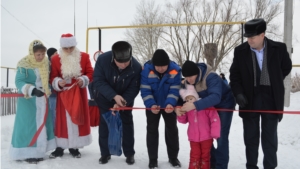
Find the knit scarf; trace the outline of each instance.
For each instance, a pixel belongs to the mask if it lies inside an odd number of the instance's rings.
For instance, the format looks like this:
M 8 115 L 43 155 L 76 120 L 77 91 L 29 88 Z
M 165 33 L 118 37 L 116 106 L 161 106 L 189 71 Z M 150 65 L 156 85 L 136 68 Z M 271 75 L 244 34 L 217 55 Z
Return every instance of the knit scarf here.
M 18 68 L 33 69 L 38 68 L 41 78 L 43 88 L 45 92 L 48 96 L 51 94 L 49 87 L 49 62 L 47 58 L 45 56 L 44 58 L 41 62 L 37 62 L 34 56 L 33 49 L 33 47 L 37 44 L 42 44 L 42 42 L 38 40 L 34 40 L 34 41 L 30 43 L 29 48 L 29 54 L 20 60 L 17 65 L 17 70 Z
M 264 49 L 263 60 L 261 73 L 260 80 L 260 85 L 270 86 L 270 80 L 268 71 L 267 62 L 267 42 L 266 40 L 264 41 L 265 47 Z M 256 55 L 254 51 L 251 51 L 252 53 L 253 68 L 254 72 L 254 84 L 255 88 L 257 86 L 256 77 L 257 73 L 256 75 L 257 68 L 256 70 Z

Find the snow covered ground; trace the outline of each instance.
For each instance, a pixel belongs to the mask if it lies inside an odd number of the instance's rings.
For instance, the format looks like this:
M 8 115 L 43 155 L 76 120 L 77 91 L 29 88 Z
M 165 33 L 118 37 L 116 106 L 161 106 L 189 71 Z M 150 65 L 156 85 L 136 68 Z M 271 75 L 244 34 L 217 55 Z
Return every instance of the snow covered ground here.
M 91 169 L 97 168 L 106 169 L 146 169 L 148 165 L 148 158 L 146 144 L 146 118 L 143 110 L 134 110 L 135 140 L 135 148 L 136 152 L 135 156 L 136 162 L 134 165 L 127 165 L 123 154 L 121 157 L 113 156 L 109 163 L 103 165 L 98 163 L 98 159 L 100 158 L 100 152 L 98 144 L 98 128 L 93 126 L 92 130 L 93 140 L 92 144 L 79 150 L 82 154 L 82 158 L 78 159 L 72 158 L 68 151 L 65 150 L 65 154 L 62 158 L 50 159 L 48 158 L 49 152 L 45 155 L 45 160 L 36 165 L 25 162 L 18 162 L 10 160 L 8 156 L 8 152 L 11 140 L 14 120 L 15 115 L 1 117 L 1 168 L 4 169 L 84 169 L 82 168 Z M 279 138 L 278 159 L 278 169 L 300 169 L 300 164 L 299 156 L 300 152 L 300 115 L 293 115 L 287 114 L 279 124 L 278 131 Z M 230 134 L 230 156 L 229 169 L 241 169 L 245 168 L 245 158 L 242 126 L 242 122 L 237 113 L 235 111 L 233 118 Z M 190 148 L 186 132 L 188 125 L 178 124 L 179 131 L 180 145 L 179 160 L 181 161 L 183 169 L 188 168 Z M 158 163 L 159 169 L 170 169 L 173 168 L 169 165 L 164 138 L 164 124 L 163 119 L 161 119 L 160 128 L 160 142 Z M 291 94 L 291 106 L 285 110 L 300 111 L 300 92 L 297 93 Z M 135 107 L 144 107 L 140 94 L 135 101 Z M 263 154 L 260 148 L 259 157 L 259 168 L 263 168 L 262 164 Z

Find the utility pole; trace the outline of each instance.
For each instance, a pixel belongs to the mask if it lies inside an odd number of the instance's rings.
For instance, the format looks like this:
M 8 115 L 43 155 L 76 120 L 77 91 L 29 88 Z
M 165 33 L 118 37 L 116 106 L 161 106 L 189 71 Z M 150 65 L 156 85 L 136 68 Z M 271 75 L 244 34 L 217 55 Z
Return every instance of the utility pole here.
M 284 43 L 286 44 L 288 53 L 289 53 L 290 58 L 292 58 L 293 49 L 292 46 L 292 42 L 293 24 L 293 0 L 285 0 L 284 7 Z M 284 105 L 285 107 L 289 107 L 290 105 L 290 101 L 291 83 L 291 74 L 290 74 L 285 78 L 284 83 L 285 88 Z
M 74 37 L 75 35 L 75 30 L 76 24 L 75 21 L 76 23 L 75 16 L 75 0 L 74 1 Z
M 88 27 L 88 0 L 87 1 L 87 29 Z

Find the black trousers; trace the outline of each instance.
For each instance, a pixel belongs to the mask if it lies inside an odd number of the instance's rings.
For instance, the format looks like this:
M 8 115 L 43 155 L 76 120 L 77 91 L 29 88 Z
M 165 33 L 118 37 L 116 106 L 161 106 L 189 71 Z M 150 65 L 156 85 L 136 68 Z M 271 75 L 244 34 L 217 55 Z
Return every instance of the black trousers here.
M 125 157 L 129 157 L 135 154 L 134 145 L 134 127 L 133 120 L 132 111 L 120 111 L 120 116 L 122 120 L 123 133 L 122 138 L 122 147 Z M 109 133 L 107 124 L 104 119 L 100 115 L 99 135 L 99 143 L 101 154 L 101 156 L 105 156 L 110 155 L 109 149 L 108 146 L 108 139 Z M 112 112 L 108 112 L 106 113 L 110 113 Z
M 261 139 L 262 149 L 264 154 L 263 163 L 264 169 L 275 169 L 277 165 L 277 155 L 276 155 L 278 147 L 277 127 L 278 125 L 278 114 L 262 113 L 252 113 L 251 111 L 251 116 L 247 118 L 243 118 L 244 136 L 244 141 L 246 148 L 246 161 L 247 159 L 246 168 L 249 169 L 258 169 L 257 164 L 258 158 L 258 154 L 260 135 L 260 118 L 261 120 Z
M 177 123 L 177 117 L 175 113 L 167 113 L 163 110 L 161 110 L 158 114 L 154 114 L 150 111 L 146 110 L 147 122 L 147 133 L 146 137 L 147 141 L 147 146 L 149 159 L 157 159 L 158 157 L 159 134 L 159 123 L 161 115 L 162 115 L 165 123 L 165 140 L 167 148 L 168 157 L 171 158 L 177 158 L 179 150 L 179 141 Z

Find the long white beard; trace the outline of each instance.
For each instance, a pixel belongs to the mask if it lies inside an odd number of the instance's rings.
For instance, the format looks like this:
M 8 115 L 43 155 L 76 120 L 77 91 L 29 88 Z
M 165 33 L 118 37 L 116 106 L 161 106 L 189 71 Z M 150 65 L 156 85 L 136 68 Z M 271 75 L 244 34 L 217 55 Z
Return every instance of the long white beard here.
M 76 78 L 80 76 L 81 76 L 81 71 L 82 69 L 80 64 L 81 58 L 80 52 L 78 48 L 75 48 L 72 53 L 71 52 L 68 56 L 61 48 L 59 54 L 60 58 L 62 75 L 63 79 L 69 79 Z

